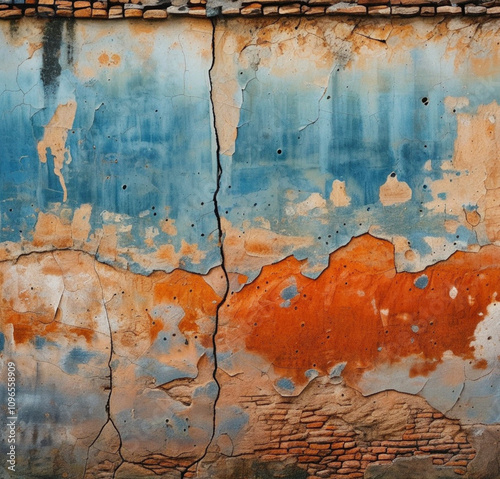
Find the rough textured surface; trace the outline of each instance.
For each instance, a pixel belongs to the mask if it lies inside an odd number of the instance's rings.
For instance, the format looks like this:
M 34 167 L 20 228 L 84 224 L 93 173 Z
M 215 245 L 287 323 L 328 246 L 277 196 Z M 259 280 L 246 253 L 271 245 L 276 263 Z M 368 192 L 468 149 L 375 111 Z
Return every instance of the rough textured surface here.
M 160 24 L 150 21 L 113 23 L 24 19 L 1 23 L 0 126 L 0 349 L 2 414 L 8 415 L 5 379 L 10 361 L 16 364 L 16 472 L 1 461 L 4 477 L 107 479 L 164 478 L 235 479 L 294 478 L 500 478 L 500 332 L 499 137 L 500 25 L 491 20 L 466 18 L 366 19 L 309 18 L 207 19 L 176 18 Z M 101 10 L 111 18 L 143 16 L 165 18 L 165 8 L 185 12 L 182 5 L 137 7 L 80 1 L 58 3 L 83 18 Z M 303 6 L 273 3 L 241 5 L 248 14 L 299 13 Z M 329 6 L 334 13 L 360 8 L 385 16 L 386 5 L 338 4 Z M 495 6 L 463 6 L 472 16 Z M 188 12 L 205 17 L 205 6 L 192 4 Z
M 479 17 L 486 16 L 494 18 L 500 15 L 499 0 L 462 0 L 455 2 L 448 0 L 349 0 L 345 1 L 337 0 L 265 0 L 258 2 L 251 0 L 106 0 L 102 1 L 66 0 L 1 0 L 0 5 L 0 19 L 11 20 L 25 16 L 29 17 L 48 18 L 54 17 L 88 19 L 130 19 L 165 20 L 169 15 L 207 18 L 241 16 L 322 16 L 326 15 L 345 16 L 376 16 L 405 18 L 419 16 L 426 17 L 440 15 Z

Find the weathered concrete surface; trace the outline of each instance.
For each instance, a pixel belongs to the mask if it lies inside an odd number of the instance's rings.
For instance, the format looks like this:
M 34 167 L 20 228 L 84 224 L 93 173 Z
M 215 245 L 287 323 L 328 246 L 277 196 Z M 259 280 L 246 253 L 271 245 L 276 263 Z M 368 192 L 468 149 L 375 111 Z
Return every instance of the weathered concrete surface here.
M 169 20 L 163 24 L 141 23 L 18 22 L 0 24 L 1 91 L 0 314 L 0 362 L 5 376 L 8 361 L 16 363 L 18 408 L 16 474 L 26 478 L 239 478 L 440 477 L 499 478 L 500 273 L 498 137 L 500 61 L 499 23 L 469 19 L 367 20 L 319 18 L 273 20 Z M 1 404 L 6 415 L 7 390 L 2 382 Z

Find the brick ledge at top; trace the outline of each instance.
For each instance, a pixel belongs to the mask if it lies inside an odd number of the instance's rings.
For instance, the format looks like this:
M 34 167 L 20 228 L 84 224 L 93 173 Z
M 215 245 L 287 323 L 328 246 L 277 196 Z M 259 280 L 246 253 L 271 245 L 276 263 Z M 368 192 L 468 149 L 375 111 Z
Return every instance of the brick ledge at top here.
M 0 0 L 0 19 L 13 19 L 23 17 L 63 17 L 97 19 L 132 19 L 137 18 L 162 20 L 171 15 L 176 16 L 182 15 L 196 17 L 232 16 L 323 15 L 384 16 L 406 17 L 447 15 L 468 16 L 500 16 L 500 0 L 488 1 L 478 1 L 456 0 L 455 4 L 448 0 L 435 1 L 419 0 L 359 0 L 355 2 L 348 2 L 337 0 L 309 0 L 298 2 L 287 0 L 263 0 L 256 2 L 249 0 L 214 8 L 206 4 L 208 0 L 193 0 L 181 5 L 171 5 L 170 2 L 159 5 L 143 5 L 140 0 L 119 1 L 53 0 Z

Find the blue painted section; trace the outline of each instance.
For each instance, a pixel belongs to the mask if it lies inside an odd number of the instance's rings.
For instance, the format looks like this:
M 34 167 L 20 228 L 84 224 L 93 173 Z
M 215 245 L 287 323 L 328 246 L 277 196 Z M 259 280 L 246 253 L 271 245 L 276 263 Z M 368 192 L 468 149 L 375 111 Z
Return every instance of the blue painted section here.
M 82 349 L 77 347 L 71 350 L 64 358 L 61 365 L 64 371 L 65 371 L 69 374 L 78 374 L 79 370 L 79 366 L 83 364 L 88 364 L 92 358 L 96 356 L 96 353 L 88 351 Z
M 416 278 L 416 280 L 414 282 L 415 286 L 419 288 L 420 289 L 425 289 L 428 284 L 429 280 L 427 276 L 428 275 L 423 275 Z
M 295 387 L 294 383 L 291 379 L 287 378 L 281 378 L 276 382 L 277 387 L 281 389 L 289 392 L 294 391 Z
M 113 38 L 96 39 L 95 50 L 119 51 L 122 62 L 115 68 L 100 68 L 96 54 L 92 66 L 96 73 L 90 78 L 80 78 L 69 53 L 70 46 L 78 49 L 83 39 L 72 37 L 67 26 L 63 28 L 58 60 L 62 74 L 49 87 L 39 80 L 44 67 L 46 45 L 28 60 L 24 48 L 1 48 L 0 55 L 1 64 L 13 66 L 3 70 L 0 82 L 0 137 L 3 146 L 0 173 L 2 188 L 0 242 L 9 241 L 31 240 L 38 212 L 60 212 L 62 208 L 74 211 L 83 204 L 92 204 L 91 234 L 102 228 L 106 221 L 103 212 L 122 215 L 119 221 L 121 227 L 131 226 L 130 233 L 120 235 L 118 246 L 122 248 L 133 247 L 139 254 L 155 253 L 157 248 L 144 243 L 148 229 L 158 229 L 157 245 L 172 244 L 178 252 L 182 241 L 196 245 L 207 254 L 200 264 L 193 264 L 187 256 L 181 261 L 186 269 L 203 273 L 220 262 L 217 240 L 209 236 L 218 228 L 212 205 L 216 178 L 209 86 L 203 64 L 199 72 L 186 79 L 183 52 L 179 49 L 156 51 L 143 59 L 126 46 L 127 30 L 114 28 Z M 37 143 L 43 138 L 44 130 L 59 105 L 72 100 L 78 104 L 73 127 L 68 133 L 67 144 L 73 161 L 62 170 L 68 192 L 68 200 L 58 207 L 63 200 L 63 192 L 59 179 L 54 173 L 53 156 L 49 153 L 45 164 L 38 160 Z M 170 237 L 160 229 L 167 217 L 175 222 L 178 234 Z M 134 271 L 149 272 L 130 258 L 124 257 Z M 8 33 L 1 43 L 9 45 Z
M 286 300 L 290 300 L 292 299 L 299 294 L 296 284 L 294 284 L 282 290 L 280 294 L 283 299 Z
M 249 415 L 241 408 L 237 406 L 227 406 L 220 411 L 221 415 L 218 421 L 216 432 L 216 437 L 226 433 L 233 438 L 238 434 L 249 421 Z
M 457 132 L 456 113 L 445 108 L 445 98 L 467 96 L 470 104 L 459 111 L 473 115 L 480 105 L 500 100 L 500 92 L 491 88 L 476 88 L 477 80 L 463 65 L 455 67 L 453 58 L 444 58 L 445 42 L 439 45 L 417 46 L 411 51 L 412 63 L 379 64 L 376 73 L 370 68 L 357 68 L 354 59 L 352 67 L 334 67 L 326 91 L 320 92 L 311 86 L 314 82 L 314 72 L 306 72 L 290 77 L 274 75 L 261 66 L 256 73 L 251 66 L 242 69 L 238 78 L 244 94 L 234 155 L 223 158 L 224 174 L 221 191 L 220 214 L 244 232 L 243 222 L 265 216 L 274 232 L 286 235 L 308 236 L 313 239 L 313 246 L 292 252 L 299 259 L 308 258 L 310 263 L 327 266 L 328 254 L 376 226 L 376 235 L 388 239 L 398 235 L 408 238 L 412 249 L 423 255 L 433 253 L 424 237 L 440 237 L 452 244 L 449 253 L 478 243 L 474 232 L 465 228 L 451 234 L 444 227 L 445 220 L 454 219 L 453 214 L 428 210 L 425 205 L 433 199 L 431 182 L 443 178 L 442 162 L 452 160 Z M 345 182 L 351 205 L 340 208 L 327 207 L 328 213 L 313 211 L 303 217 L 286 212 L 287 191 L 296 192 L 295 204 L 304 201 L 313 193 L 319 193 L 328 202 L 335 179 Z M 396 173 L 399 181 L 406 182 L 412 191 L 411 201 L 384 207 L 379 200 L 379 190 L 391 173 Z M 242 271 L 253 279 L 256 271 Z M 430 159 L 431 171 L 424 167 Z

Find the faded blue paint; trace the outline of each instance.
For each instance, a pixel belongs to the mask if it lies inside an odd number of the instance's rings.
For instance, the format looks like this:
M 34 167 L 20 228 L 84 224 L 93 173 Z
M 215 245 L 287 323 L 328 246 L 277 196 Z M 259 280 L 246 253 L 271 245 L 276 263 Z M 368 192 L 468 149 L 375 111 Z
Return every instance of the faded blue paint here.
M 281 378 L 276 382 L 276 386 L 280 389 L 287 391 L 287 392 L 294 391 L 295 387 L 294 383 L 291 379 L 287 378 Z
M 71 351 L 63 358 L 61 366 L 66 373 L 71 374 L 79 374 L 79 366 L 84 364 L 88 364 L 93 357 L 97 356 L 97 354 L 93 352 L 84 350 L 78 347 L 71 349 Z
M 0 352 L 3 352 L 5 345 L 5 336 L 1 331 L 0 333 Z
M 425 289 L 428 284 L 429 280 L 427 275 L 424 274 L 415 279 L 414 283 L 416 287 L 417 287 L 420 289 Z
M 219 393 L 219 387 L 215 381 L 211 381 L 206 384 L 198 387 L 194 390 L 193 395 L 193 399 L 203 397 L 207 398 L 211 400 L 215 400 Z
M 282 299 L 286 300 L 290 300 L 297 296 L 299 293 L 296 284 L 292 284 L 281 291 L 280 296 L 281 294 Z
M 424 204 L 433 200 L 431 183 L 443 178 L 442 163 L 452 159 L 457 132 L 456 113 L 445 108 L 445 98 L 467 96 L 470 104 L 460 109 L 461 113 L 474 114 L 480 105 L 500 100 L 500 92 L 491 88 L 477 88 L 477 78 L 468 71 L 466 63 L 455 68 L 453 55 L 445 56 L 446 42 L 416 46 L 411 52 L 412 61 L 407 64 L 379 62 L 375 76 L 372 68 L 358 69 L 354 58 L 350 68 L 333 66 L 327 90 L 321 92 L 315 85 L 315 71 L 309 71 L 290 77 L 273 75 L 266 67 L 251 65 L 242 69 L 239 77 L 243 98 L 234 155 L 222 158 L 224 175 L 221 190 L 220 213 L 244 232 L 243 222 L 261 217 L 268 219 L 274 232 L 286 235 L 309 235 L 313 240 L 313 246 L 292 251 L 298 259 L 308 258 L 310 264 L 326 267 L 329 253 L 348 243 L 355 236 L 374 230 L 372 234 L 389 239 L 399 235 L 408 238 L 412 249 L 423 256 L 434 253 L 424 237 L 439 237 L 449 244 L 449 254 L 479 242 L 475 232 L 462 227 L 458 233 L 447 232 L 444 221 L 455 218 L 463 212 L 430 211 Z M 345 181 L 347 194 L 351 200 L 350 207 L 329 208 L 327 214 L 314 211 L 304 217 L 286 213 L 286 193 L 291 190 L 297 193 L 296 203 L 304 201 L 313 193 L 319 193 L 328 201 L 334 179 Z M 412 200 L 402 204 L 384 207 L 379 200 L 379 190 L 391 173 L 396 173 L 399 181 L 407 182 L 412 191 Z M 253 279 L 258 271 L 240 271 Z M 487 238 L 479 237 L 480 245 L 489 242 Z M 500 81 L 500 73 L 494 77 L 488 81 Z M 431 169 L 423 168 L 430 159 Z M 446 194 L 437 197 L 445 200 Z
M 207 71 L 209 67 L 208 59 L 200 63 L 196 74 L 185 76 L 186 60 L 182 48 L 170 48 L 162 41 L 163 48 L 154 50 L 150 57 L 140 57 L 127 47 L 128 30 L 111 26 L 112 37 L 96 38 L 93 45 L 94 52 L 110 50 L 120 53 L 121 63 L 113 68 L 100 68 L 95 52 L 92 67 L 97 72 L 90 79 L 81 78 L 68 53 L 70 45 L 76 50 L 84 47 L 85 40 L 78 28 L 74 39 L 64 27 L 58 61 L 63 71 L 55 84 L 45 88 L 40 79 L 43 51 L 38 49 L 29 60 L 24 43 L 22 48 L 9 47 L 12 40 L 4 29 L 0 59 L 3 65 L 13 65 L 2 72 L 0 103 L 0 136 L 3 145 L 0 172 L 2 180 L 2 205 L 0 242 L 9 241 L 31 240 L 39 211 L 60 213 L 63 207 L 74 211 L 83 204 L 92 204 L 91 234 L 105 225 L 104 212 L 120 214 L 120 227 L 131 226 L 130 233 L 118 236 L 118 246 L 136 248 L 139 253 L 153 253 L 157 250 L 144 242 L 148 228 L 158 228 L 157 245 L 171 243 L 178 252 L 182 240 L 206 252 L 206 258 L 196 265 L 187 257 L 182 260 L 183 268 L 204 273 L 221 261 L 216 241 L 209 235 L 218 228 L 212 202 L 216 181 L 216 169 L 214 165 L 214 138 Z M 63 191 L 58 178 L 54 173 L 53 156 L 49 153 L 45 165 L 38 160 L 37 143 L 43 138 L 44 130 L 59 105 L 75 100 L 78 105 L 73 127 L 68 134 L 67 144 L 73 161 L 62 170 L 68 192 L 68 200 L 61 206 Z M 167 216 L 176 222 L 177 236 L 169 236 L 160 229 Z M 146 272 L 151 271 L 125 256 L 133 271 Z M 172 38 L 177 41 L 182 29 L 173 25 Z M 88 25 L 89 34 L 97 33 L 97 27 Z M 211 49 L 208 37 L 206 49 Z
M 223 434 L 226 434 L 233 438 L 248 424 L 249 418 L 248 414 L 241 408 L 237 406 L 227 406 L 219 411 L 220 415 L 217 425 L 215 436 L 217 437 Z

